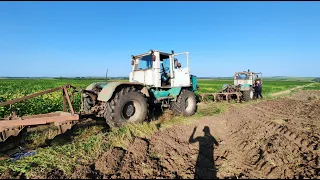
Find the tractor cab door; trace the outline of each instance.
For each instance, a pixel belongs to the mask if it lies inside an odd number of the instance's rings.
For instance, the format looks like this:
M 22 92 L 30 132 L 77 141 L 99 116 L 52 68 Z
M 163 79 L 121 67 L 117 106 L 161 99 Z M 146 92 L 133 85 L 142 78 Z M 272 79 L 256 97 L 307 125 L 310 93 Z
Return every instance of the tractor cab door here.
M 172 67 L 173 71 L 171 83 L 172 83 L 172 87 L 186 87 L 190 86 L 191 82 L 190 77 L 189 64 L 189 60 L 188 53 L 178 53 L 180 54 L 175 54 L 172 56 L 171 57 Z
M 253 82 L 256 82 L 258 79 L 262 85 L 262 73 L 254 73 L 253 76 Z
M 165 55 L 161 56 L 160 57 L 160 71 L 161 83 L 161 87 L 171 87 L 171 71 L 172 73 L 171 69 L 170 58 L 169 56 L 163 56 Z

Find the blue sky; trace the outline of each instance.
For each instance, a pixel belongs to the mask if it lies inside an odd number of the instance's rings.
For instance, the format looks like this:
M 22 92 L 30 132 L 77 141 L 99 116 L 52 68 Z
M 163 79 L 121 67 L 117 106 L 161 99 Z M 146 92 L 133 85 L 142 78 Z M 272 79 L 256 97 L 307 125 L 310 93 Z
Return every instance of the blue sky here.
M 131 55 L 143 53 L 151 49 L 180 52 L 188 51 L 190 55 L 190 65 L 191 73 L 198 76 L 232 76 L 235 71 L 251 70 L 263 72 L 263 76 L 319 76 L 320 58 L 320 2 L 265 2 L 260 2 L 0 2 L 0 76 L 105 76 L 106 69 L 109 69 L 109 76 L 128 76 L 131 69 Z

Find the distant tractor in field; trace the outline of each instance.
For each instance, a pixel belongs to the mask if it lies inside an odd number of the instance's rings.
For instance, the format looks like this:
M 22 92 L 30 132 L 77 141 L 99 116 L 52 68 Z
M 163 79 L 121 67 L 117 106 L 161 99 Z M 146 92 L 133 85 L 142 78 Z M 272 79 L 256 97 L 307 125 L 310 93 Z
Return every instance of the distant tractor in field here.
M 226 100 L 229 101 L 233 99 L 237 99 L 237 102 L 244 101 L 248 101 L 254 99 L 254 88 L 255 82 L 259 80 L 262 85 L 262 73 L 260 72 L 261 73 L 250 72 L 250 70 L 247 71 L 239 72 L 234 73 L 234 81 L 233 85 L 231 84 L 224 84 L 221 89 L 216 92 L 208 93 L 203 93 L 199 94 L 203 102 L 206 98 L 210 96 L 213 96 L 213 100 L 216 101 Z M 260 73 L 260 77 L 259 79 L 259 75 Z
M 252 100 L 254 97 L 254 90 L 253 85 L 254 87 L 255 82 L 259 80 L 261 83 L 262 85 L 262 73 L 260 72 L 258 73 L 252 72 L 251 73 L 249 69 L 248 71 L 238 72 L 237 71 L 234 75 L 234 88 L 238 90 L 237 91 L 242 93 L 242 100 L 247 101 Z M 259 77 L 260 74 L 260 79 Z
M 118 127 L 130 122 L 142 122 L 148 117 L 148 107 L 158 105 L 162 107 L 170 108 L 176 115 L 190 116 L 196 113 L 197 105 L 195 92 L 198 88 L 197 77 L 190 74 L 189 65 L 189 52 L 176 54 L 157 51 L 151 50 L 144 54 L 133 56 L 131 61 L 132 69 L 129 78 L 129 82 L 93 83 L 87 87 L 83 95 L 83 109 L 85 113 L 92 113 L 99 117 L 104 117 L 107 123 L 112 127 Z M 183 67 L 176 57 L 180 55 L 186 55 L 186 62 Z

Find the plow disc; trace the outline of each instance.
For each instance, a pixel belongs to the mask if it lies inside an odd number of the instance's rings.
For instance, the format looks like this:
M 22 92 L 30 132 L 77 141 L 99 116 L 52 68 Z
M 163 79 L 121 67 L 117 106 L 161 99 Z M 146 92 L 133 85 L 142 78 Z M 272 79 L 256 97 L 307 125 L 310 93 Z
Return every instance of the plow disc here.
M 201 101 L 204 102 L 208 101 L 209 97 L 212 97 L 213 101 L 218 102 L 225 100 L 225 101 L 229 102 L 232 100 L 236 100 L 236 102 L 241 102 L 242 97 L 242 93 L 239 91 L 239 87 L 233 87 L 233 86 L 229 84 L 225 84 L 218 92 L 208 93 L 202 93 L 198 95 L 201 97 Z
M 232 93 L 205 93 L 199 94 L 201 98 L 201 101 L 204 102 L 208 101 L 209 97 L 213 97 L 213 101 L 218 102 L 225 100 L 225 101 L 229 102 L 234 99 L 235 100 L 237 101 L 235 102 L 241 102 L 242 93 L 240 92 L 234 92 Z

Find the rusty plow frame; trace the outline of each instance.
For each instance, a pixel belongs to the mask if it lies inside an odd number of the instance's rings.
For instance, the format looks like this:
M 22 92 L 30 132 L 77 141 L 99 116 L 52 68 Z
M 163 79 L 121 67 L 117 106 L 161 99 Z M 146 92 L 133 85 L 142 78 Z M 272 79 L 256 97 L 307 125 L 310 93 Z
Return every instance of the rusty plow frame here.
M 19 102 L 39 96 L 57 91 L 62 91 L 63 97 L 63 111 L 58 111 L 50 113 L 18 117 L 18 116 L 12 114 L 8 117 L 0 120 L 0 142 L 4 142 L 6 140 L 11 136 L 18 136 L 19 134 L 25 127 L 49 124 L 53 124 L 59 128 L 60 134 L 65 133 L 67 130 L 72 128 L 79 120 L 79 114 L 75 113 L 72 103 L 74 99 L 74 93 L 80 91 L 75 87 L 68 84 L 63 86 L 36 93 L 29 95 L 16 99 L 5 102 L 0 103 L 0 106 L 5 106 L 10 105 L 10 110 L 12 105 L 13 104 Z M 72 98 L 71 100 L 67 89 L 73 88 L 72 94 Z M 67 112 L 67 102 L 69 107 L 70 112 Z M 81 93 L 83 91 L 80 89 Z
M 201 102 L 207 103 L 208 97 L 212 96 L 213 97 L 213 101 L 218 102 L 220 102 L 224 100 L 228 102 L 229 102 L 233 99 L 235 99 L 237 103 L 242 101 L 242 94 L 239 90 L 239 87 L 233 88 L 230 84 L 229 86 L 228 84 L 226 89 L 221 89 L 221 90 L 217 92 L 207 93 L 202 93 L 198 95 L 201 97 Z

